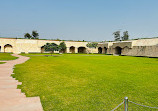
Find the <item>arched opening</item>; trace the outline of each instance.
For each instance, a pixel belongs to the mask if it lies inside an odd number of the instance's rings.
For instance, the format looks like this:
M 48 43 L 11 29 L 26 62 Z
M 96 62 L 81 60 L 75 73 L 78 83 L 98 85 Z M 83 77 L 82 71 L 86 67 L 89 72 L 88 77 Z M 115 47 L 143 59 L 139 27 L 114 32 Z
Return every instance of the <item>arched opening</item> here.
M 78 53 L 86 53 L 86 48 L 84 47 L 79 47 L 78 49 Z
M 1 51 L 1 45 L 0 47 L 0 53 Z
M 101 54 L 102 52 L 102 48 L 100 46 L 98 49 L 98 53 Z
M 11 53 L 13 52 L 13 48 L 12 45 L 8 44 L 7 43 L 4 47 L 4 52 Z
M 121 55 L 122 49 L 121 47 L 116 47 L 115 50 L 115 54 L 120 55 Z
M 45 51 L 45 49 L 43 45 L 41 48 L 41 53 L 44 53 Z
M 73 46 L 71 46 L 69 50 L 69 52 L 74 53 L 75 53 L 75 47 Z
M 104 47 L 104 51 L 106 52 L 103 53 L 107 54 L 107 49 L 108 48 Z

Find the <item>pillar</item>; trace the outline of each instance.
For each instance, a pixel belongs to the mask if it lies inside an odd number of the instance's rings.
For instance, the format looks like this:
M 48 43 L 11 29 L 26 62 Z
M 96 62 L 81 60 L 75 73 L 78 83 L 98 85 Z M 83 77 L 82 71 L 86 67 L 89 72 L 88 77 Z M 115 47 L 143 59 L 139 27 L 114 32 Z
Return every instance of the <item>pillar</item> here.
M 75 47 L 75 53 L 78 53 L 78 47 Z
M 66 49 L 66 53 L 70 53 L 70 47 L 67 47 Z

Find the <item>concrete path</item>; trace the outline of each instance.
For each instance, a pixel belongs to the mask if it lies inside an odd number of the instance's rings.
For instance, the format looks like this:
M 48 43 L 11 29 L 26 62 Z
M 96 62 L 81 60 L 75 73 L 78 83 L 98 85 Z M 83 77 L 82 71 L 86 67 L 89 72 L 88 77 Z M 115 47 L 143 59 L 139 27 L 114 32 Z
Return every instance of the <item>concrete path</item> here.
M 38 97 L 26 97 L 24 93 L 23 92 L 22 94 L 20 89 L 17 89 L 17 85 L 22 84 L 16 80 L 15 79 L 11 77 L 11 75 L 13 72 L 14 65 L 23 63 L 29 59 L 29 57 L 26 57 L 15 54 L 11 54 L 14 56 L 19 57 L 18 59 L 9 61 L 4 61 L 7 63 L 3 64 L 0 64 L 0 111 L 43 111 L 42 104 L 41 106 L 40 98 Z

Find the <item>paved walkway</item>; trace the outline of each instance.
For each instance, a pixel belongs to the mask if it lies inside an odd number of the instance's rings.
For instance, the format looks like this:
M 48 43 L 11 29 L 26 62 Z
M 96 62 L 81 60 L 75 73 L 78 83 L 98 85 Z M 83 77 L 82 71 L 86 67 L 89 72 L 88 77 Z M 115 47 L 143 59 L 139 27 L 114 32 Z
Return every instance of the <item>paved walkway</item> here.
M 14 56 L 19 57 L 18 59 L 9 61 L 4 61 L 7 63 L 3 64 L 0 64 L 0 111 L 43 111 L 41 103 L 39 97 L 26 97 L 24 93 L 23 92 L 22 94 L 20 89 L 17 89 L 17 85 L 22 84 L 16 80 L 15 79 L 11 77 L 11 75 L 13 72 L 14 65 L 23 63 L 29 59 L 29 57 L 26 57 L 15 54 L 11 54 Z

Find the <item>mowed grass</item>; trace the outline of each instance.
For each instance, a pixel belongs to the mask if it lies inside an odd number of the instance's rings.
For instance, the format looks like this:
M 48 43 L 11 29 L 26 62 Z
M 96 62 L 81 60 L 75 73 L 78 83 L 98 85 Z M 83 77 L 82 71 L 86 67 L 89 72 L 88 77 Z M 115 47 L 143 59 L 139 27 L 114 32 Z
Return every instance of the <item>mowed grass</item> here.
M 55 57 L 51 56 L 47 57 L 43 56 L 31 56 L 30 55 L 31 59 L 24 63 L 16 66 L 13 77 L 14 77 L 20 81 L 22 81 L 22 85 L 20 87 L 25 94 L 29 97 L 36 96 L 40 96 L 41 102 L 43 107 L 45 111 L 100 111 L 104 110 L 106 111 L 110 111 L 123 101 L 124 97 L 126 96 L 132 101 L 142 104 L 154 107 L 158 106 L 158 59 L 156 58 L 133 57 L 123 56 L 80 56 L 80 53 L 79 56 L 64 55 Z M 152 109 L 146 108 L 129 103 L 129 111 L 156 111 L 156 109 Z M 123 110 L 123 105 L 117 109 L 119 111 Z
M 0 53 L 0 59 L 1 61 L 5 60 L 3 61 L 8 60 L 13 60 L 18 58 L 19 57 L 15 57 L 10 54 L 12 53 Z
M 0 62 L 0 64 L 3 64 L 7 62 L 5 62 Z

